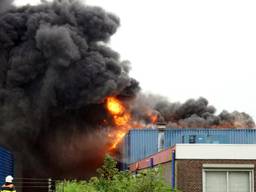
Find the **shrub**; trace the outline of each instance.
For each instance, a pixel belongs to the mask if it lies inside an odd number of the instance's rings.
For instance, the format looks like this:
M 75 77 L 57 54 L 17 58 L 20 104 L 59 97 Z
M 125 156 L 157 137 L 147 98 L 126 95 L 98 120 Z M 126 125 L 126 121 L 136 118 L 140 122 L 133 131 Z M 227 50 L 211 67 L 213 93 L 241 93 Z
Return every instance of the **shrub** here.
M 110 156 L 106 156 L 104 162 L 103 166 L 97 170 L 97 177 L 92 177 L 88 182 L 84 181 L 75 181 L 77 180 L 70 181 L 66 181 L 58 182 L 57 187 L 57 192 L 117 192 L 175 192 L 179 192 L 176 190 L 173 191 L 169 185 L 165 183 L 160 173 L 160 169 L 152 169 L 141 172 L 139 174 L 135 175 L 128 171 L 118 171 L 117 166 L 116 168 L 117 162 Z

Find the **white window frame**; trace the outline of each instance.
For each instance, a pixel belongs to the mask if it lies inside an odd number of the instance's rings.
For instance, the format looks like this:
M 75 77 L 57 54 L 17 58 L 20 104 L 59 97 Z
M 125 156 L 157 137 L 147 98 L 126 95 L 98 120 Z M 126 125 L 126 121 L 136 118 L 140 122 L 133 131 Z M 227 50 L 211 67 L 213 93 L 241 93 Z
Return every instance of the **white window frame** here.
M 202 181 L 203 187 L 202 185 L 203 191 L 204 192 L 206 192 L 206 172 L 215 172 L 213 171 L 220 172 L 218 171 L 226 172 L 227 182 L 227 192 L 231 192 L 229 190 L 229 181 L 228 183 L 229 176 L 229 172 L 233 172 L 231 171 L 238 172 L 247 172 L 249 173 L 250 191 L 250 192 L 254 192 L 254 165 L 252 164 L 203 164 L 202 175 Z

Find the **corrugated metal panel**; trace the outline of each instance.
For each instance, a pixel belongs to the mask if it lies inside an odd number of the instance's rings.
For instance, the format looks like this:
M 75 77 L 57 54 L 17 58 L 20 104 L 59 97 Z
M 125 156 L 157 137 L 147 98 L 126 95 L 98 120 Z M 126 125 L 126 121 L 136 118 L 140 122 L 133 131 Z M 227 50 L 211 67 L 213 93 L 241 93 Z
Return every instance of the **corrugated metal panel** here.
M 178 143 L 190 143 L 188 142 L 193 140 L 188 137 L 195 136 L 195 143 L 213 143 L 218 144 L 216 143 L 225 144 L 256 144 L 256 130 L 254 129 L 190 129 L 186 128 L 188 129 L 167 129 L 165 132 L 165 148 L 172 146 Z
M 13 156 L 10 152 L 5 149 L 1 147 L 0 148 L 0 182 L 1 184 L 4 183 L 5 177 L 8 175 L 13 175 L 14 169 Z
M 136 161 L 157 152 L 158 144 L 158 133 L 156 130 L 150 129 L 144 130 L 146 129 L 135 129 L 131 131 L 126 136 L 124 140 L 124 161 L 128 164 Z
M 167 128 L 164 132 L 164 147 L 165 149 L 179 143 L 188 143 L 192 142 L 197 143 L 216 143 L 225 144 L 256 144 L 256 129 L 217 129 L 195 128 L 187 128 L 179 129 Z M 129 133 L 125 138 L 124 143 L 124 161 L 128 164 L 135 162 L 155 153 L 158 152 L 158 135 L 159 131 L 156 129 L 132 129 Z

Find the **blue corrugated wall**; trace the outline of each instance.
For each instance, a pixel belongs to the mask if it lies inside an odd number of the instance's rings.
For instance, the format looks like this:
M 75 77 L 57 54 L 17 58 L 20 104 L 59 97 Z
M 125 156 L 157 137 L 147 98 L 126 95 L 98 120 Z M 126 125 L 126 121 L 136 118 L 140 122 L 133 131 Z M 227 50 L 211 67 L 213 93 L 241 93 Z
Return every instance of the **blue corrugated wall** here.
M 136 160 L 141 159 L 152 154 L 156 151 L 157 151 L 158 139 L 158 134 L 155 130 L 149 129 L 146 131 L 138 129 L 134 129 L 128 133 L 124 139 L 124 162 L 128 163 L 138 161 Z
M 195 143 L 210 143 L 231 144 L 256 144 L 256 130 L 254 129 L 192 129 L 186 128 L 188 129 L 167 129 L 165 132 L 165 148 L 175 145 L 177 143 L 189 143 L 189 136 L 196 136 L 196 140 Z
M 0 148 L 0 184 L 3 184 L 5 180 L 5 177 L 8 175 L 12 175 L 13 177 L 14 171 L 14 165 L 13 156 L 10 152 L 5 149 L 1 147 Z
M 164 148 L 170 147 L 178 143 L 188 143 L 192 142 L 199 143 L 209 143 L 232 144 L 256 144 L 256 129 L 217 129 L 195 128 L 184 128 L 180 129 L 166 128 L 164 131 Z M 127 164 L 135 162 L 157 152 L 158 150 L 158 137 L 159 129 L 132 129 L 126 136 L 123 143 L 123 159 Z

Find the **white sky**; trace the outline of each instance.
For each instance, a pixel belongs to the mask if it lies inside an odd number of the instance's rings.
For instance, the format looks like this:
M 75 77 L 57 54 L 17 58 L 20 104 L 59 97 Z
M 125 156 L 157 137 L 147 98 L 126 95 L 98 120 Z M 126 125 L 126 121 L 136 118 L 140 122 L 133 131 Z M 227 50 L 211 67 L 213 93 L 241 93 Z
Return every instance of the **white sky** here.
M 184 101 L 190 98 L 206 97 L 220 112 L 223 109 L 244 111 L 256 118 L 256 105 L 255 101 L 256 95 L 254 83 L 256 79 L 255 71 L 256 57 L 256 0 L 250 0 L 162 0 L 158 1 L 154 0 L 86 0 L 88 4 L 98 5 L 113 13 L 117 14 L 121 20 L 121 26 L 117 32 L 112 38 L 111 43 L 111 47 L 120 53 L 123 59 L 131 60 L 132 66 L 131 76 L 135 77 L 140 83 L 143 90 L 166 96 L 172 101 Z M 36 3 L 40 1 L 34 0 L 16 0 L 16 4 L 25 4 L 29 2 Z

